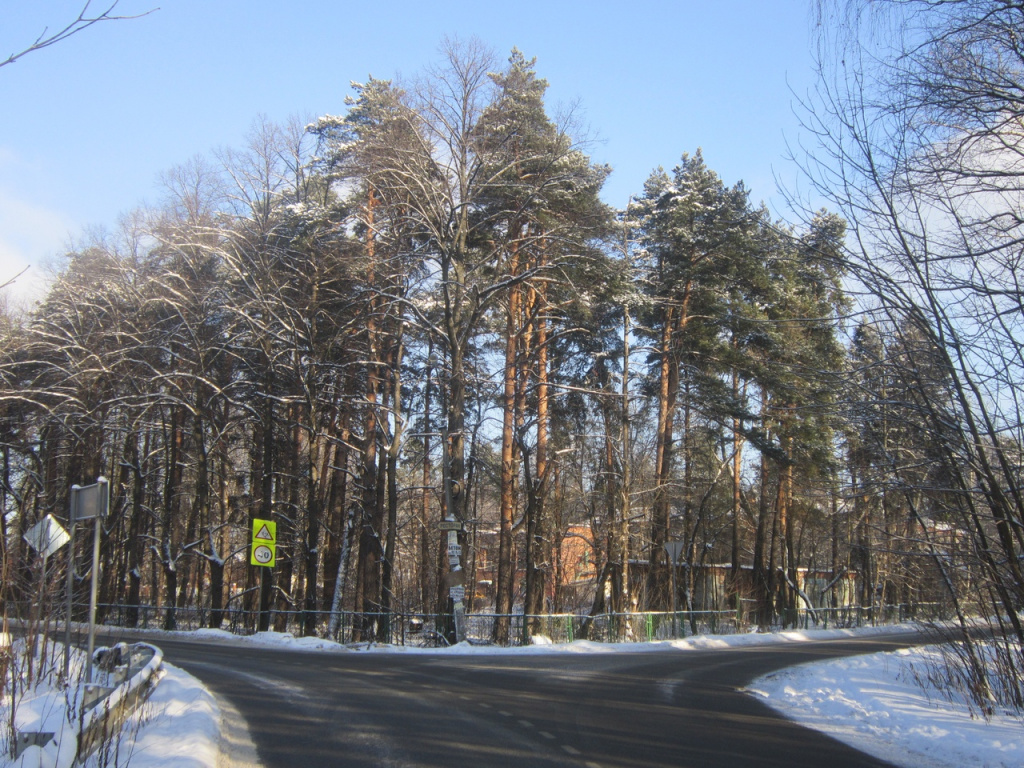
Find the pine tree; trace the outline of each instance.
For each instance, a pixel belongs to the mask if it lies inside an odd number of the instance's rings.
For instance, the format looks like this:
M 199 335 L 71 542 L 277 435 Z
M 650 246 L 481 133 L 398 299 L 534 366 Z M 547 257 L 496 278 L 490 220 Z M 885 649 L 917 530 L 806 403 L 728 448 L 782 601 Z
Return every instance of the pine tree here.
M 742 183 L 729 189 L 705 164 L 700 150 L 693 157 L 685 153 L 670 175 L 660 170 L 651 175 L 637 204 L 641 222 L 641 245 L 645 253 L 645 282 L 652 305 L 643 325 L 655 348 L 658 413 L 655 482 L 649 550 L 648 602 L 655 607 L 668 607 L 668 558 L 663 546 L 672 536 L 671 509 L 677 506 L 688 519 L 693 513 L 693 489 L 689 479 L 688 431 L 683 432 L 683 483 L 677 483 L 677 421 L 680 405 L 688 415 L 700 388 L 711 383 L 715 375 L 714 362 L 722 337 L 722 323 L 727 314 L 727 291 L 751 253 L 749 232 L 757 221 Z M 686 400 L 679 403 L 685 387 Z

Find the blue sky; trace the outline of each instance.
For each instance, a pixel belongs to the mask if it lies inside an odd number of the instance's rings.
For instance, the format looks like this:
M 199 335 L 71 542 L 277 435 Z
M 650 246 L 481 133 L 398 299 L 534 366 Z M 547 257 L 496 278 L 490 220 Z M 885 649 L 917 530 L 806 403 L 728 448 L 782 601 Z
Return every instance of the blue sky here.
M 513 45 L 537 60 L 537 73 L 549 81 L 549 107 L 575 103 L 592 136 L 591 157 L 614 167 L 603 198 L 621 207 L 657 166 L 672 167 L 683 153 L 702 147 L 706 161 L 729 185 L 743 179 L 756 200 L 766 200 L 782 214 L 773 174 L 789 179 L 794 173 L 785 159 L 786 143 L 799 137 L 792 97 L 813 83 L 811 0 L 634 0 L 630 1 L 522 0 L 518 3 L 287 0 L 121 0 L 116 11 L 124 15 L 161 8 L 142 19 L 98 25 L 65 42 L 0 69 L 0 283 L 25 264 L 41 265 L 89 227 L 113 227 L 121 214 L 160 197 L 156 182 L 160 172 L 221 147 L 239 147 L 257 114 L 275 120 L 342 112 L 350 81 L 412 75 L 438 59 L 438 47 L 444 36 L 479 37 L 503 62 Z M 55 29 L 76 16 L 85 0 L 2 0 L 0 7 L 0 58 L 25 47 L 47 27 Z M 106 8 L 112 0 L 93 0 L 94 8 Z

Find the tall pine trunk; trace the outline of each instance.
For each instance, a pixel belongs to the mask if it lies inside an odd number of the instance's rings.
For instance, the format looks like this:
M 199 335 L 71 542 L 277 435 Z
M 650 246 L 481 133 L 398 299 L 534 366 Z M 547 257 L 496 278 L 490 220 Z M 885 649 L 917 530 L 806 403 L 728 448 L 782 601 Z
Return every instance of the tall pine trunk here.
M 499 544 L 496 585 L 496 618 L 492 640 L 503 645 L 509 641 L 509 616 L 512 611 L 515 565 L 513 559 L 513 546 L 512 529 L 517 502 L 516 488 L 518 476 L 518 467 L 515 459 L 517 378 L 517 322 L 522 294 L 518 288 L 513 288 L 509 295 L 506 318 L 505 358 L 503 371 L 501 464 L 500 481 L 499 532 Z

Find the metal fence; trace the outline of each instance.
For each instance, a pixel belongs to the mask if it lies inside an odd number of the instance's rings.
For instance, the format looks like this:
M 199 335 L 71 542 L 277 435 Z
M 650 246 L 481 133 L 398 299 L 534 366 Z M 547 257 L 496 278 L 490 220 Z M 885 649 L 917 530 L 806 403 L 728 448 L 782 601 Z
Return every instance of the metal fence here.
M 839 628 L 892 624 L 910 620 L 939 621 L 949 618 L 948 607 L 937 603 L 920 603 L 911 605 L 856 606 L 798 611 L 791 615 L 781 617 L 771 626 L 761 628 L 751 623 L 748 614 L 724 611 L 637 612 L 589 616 L 576 614 L 506 615 L 508 631 L 496 639 L 494 630 L 502 616 L 491 613 L 466 614 L 463 623 L 464 635 L 469 642 L 479 644 L 497 642 L 504 645 L 520 645 L 539 635 L 559 643 L 583 639 L 599 642 L 645 642 L 710 634 L 738 634 L 757 630 L 778 631 L 786 629 Z M 328 638 L 332 616 L 330 612 L 316 612 L 314 620 L 317 635 L 341 643 L 378 642 L 399 645 L 444 645 L 449 632 L 451 616 L 398 612 L 379 614 L 342 611 L 336 617 L 336 631 Z M 105 625 L 146 629 L 163 629 L 168 613 L 167 608 L 146 605 L 134 606 L 108 604 L 100 607 Z M 250 635 L 256 631 L 259 615 L 254 612 L 238 609 L 223 611 L 219 628 L 235 634 Z M 270 627 L 275 631 L 301 634 L 308 614 L 300 611 L 274 611 L 270 617 Z M 210 611 L 196 608 L 175 608 L 175 629 L 192 630 L 210 626 Z

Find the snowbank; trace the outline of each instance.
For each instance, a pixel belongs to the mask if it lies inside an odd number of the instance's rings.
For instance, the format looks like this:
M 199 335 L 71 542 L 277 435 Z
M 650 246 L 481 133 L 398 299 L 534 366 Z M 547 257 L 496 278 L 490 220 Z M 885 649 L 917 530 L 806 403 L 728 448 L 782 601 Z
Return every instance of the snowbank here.
M 135 723 L 126 726 L 136 732 L 130 763 L 131 768 L 217 768 L 219 751 L 220 713 L 216 700 L 201 682 L 179 668 L 164 662 L 165 675 L 156 688 Z
M 316 652 L 357 652 L 413 654 L 462 655 L 518 655 L 584 653 L 635 653 L 656 652 L 674 649 L 684 651 L 759 645 L 803 643 L 825 640 L 919 632 L 920 628 L 915 625 L 897 625 L 850 629 L 804 630 L 775 633 L 753 633 L 730 635 L 699 635 L 681 639 L 646 642 L 603 643 L 581 640 L 558 645 L 545 638 L 529 646 L 506 647 L 466 642 L 447 647 L 395 646 L 375 643 L 341 644 L 315 637 L 297 638 L 288 633 L 263 632 L 248 636 L 236 636 L 222 630 L 204 629 L 193 631 L 164 632 L 150 629 L 146 634 L 176 636 L 185 639 L 197 639 L 215 643 Z
M 753 682 L 747 689 L 787 717 L 823 732 L 890 763 L 907 767 L 962 768 L 967 765 L 988 768 L 1020 768 L 1024 763 L 1024 727 L 1019 717 L 1000 712 L 987 721 L 972 716 L 966 701 L 948 701 L 936 688 L 922 684 L 927 666 L 942 663 L 942 655 L 934 646 L 809 664 L 776 672 Z

